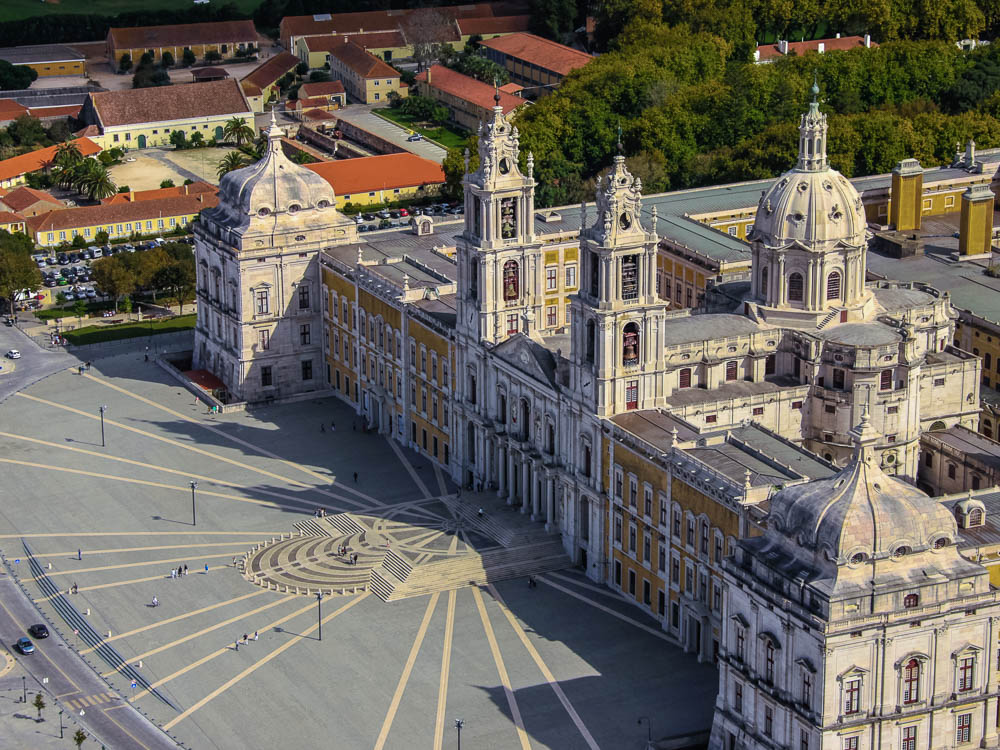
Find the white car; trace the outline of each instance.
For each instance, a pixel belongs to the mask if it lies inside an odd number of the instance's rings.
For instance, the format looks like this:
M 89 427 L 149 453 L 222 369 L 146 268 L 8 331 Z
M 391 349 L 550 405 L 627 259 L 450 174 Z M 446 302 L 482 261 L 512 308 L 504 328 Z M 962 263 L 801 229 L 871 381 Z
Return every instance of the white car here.
M 15 349 L 12 349 L 6 352 L 6 357 L 10 359 L 18 359 L 22 357 L 19 351 Z

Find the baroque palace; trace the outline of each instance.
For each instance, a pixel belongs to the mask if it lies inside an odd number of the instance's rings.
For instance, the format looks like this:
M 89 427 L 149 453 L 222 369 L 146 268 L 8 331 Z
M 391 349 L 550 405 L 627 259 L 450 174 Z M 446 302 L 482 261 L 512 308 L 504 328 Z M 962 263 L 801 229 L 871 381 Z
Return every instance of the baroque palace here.
M 986 521 L 982 499 L 932 499 L 915 486 L 944 455 L 921 437 L 926 430 L 977 432 L 980 413 L 981 359 L 960 348 L 950 295 L 922 282 L 867 281 L 871 217 L 856 187 L 828 165 L 827 124 L 813 89 L 813 102 L 801 119 L 798 165 L 772 184 L 746 183 L 758 196 L 751 227 L 738 212 L 728 232 L 703 227 L 720 248 L 714 271 L 689 247 L 678 213 L 659 208 L 687 198 L 676 193 L 650 205 L 620 154 L 599 181 L 595 204 L 535 213 L 532 154 L 520 158 L 518 134 L 498 105 L 479 131 L 479 167 L 464 176 L 465 221 L 451 224 L 417 216 L 411 230 L 357 235 L 354 222 L 338 212 L 331 184 L 283 155 L 280 128 L 272 121 L 266 158 L 223 177 L 217 205 L 195 224 L 199 307 L 193 364 L 220 377 L 232 403 L 289 400 L 333 393 L 351 405 L 367 425 L 436 461 L 463 485 L 489 489 L 560 537 L 567 551 L 591 578 L 612 587 L 654 617 L 687 650 L 722 665 L 712 748 L 745 746 L 855 749 L 890 738 L 905 750 L 973 741 L 996 745 L 997 687 L 992 663 L 999 612 L 987 569 L 973 561 L 986 546 L 973 532 Z M 734 242 L 749 248 L 749 263 L 726 276 Z

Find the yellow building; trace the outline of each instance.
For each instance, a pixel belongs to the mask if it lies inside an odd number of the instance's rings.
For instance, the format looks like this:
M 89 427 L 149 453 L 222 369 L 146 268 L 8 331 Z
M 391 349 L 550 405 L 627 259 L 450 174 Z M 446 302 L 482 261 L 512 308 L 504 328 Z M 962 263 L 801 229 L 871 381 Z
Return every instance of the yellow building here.
M 387 62 L 396 59 L 413 57 L 413 46 L 408 44 L 401 30 L 390 30 L 386 31 L 368 31 L 346 34 L 332 34 L 298 37 L 295 43 L 295 53 L 299 59 L 315 69 L 323 68 L 329 60 L 332 49 L 337 46 L 349 41 Z
M 10 63 L 11 65 L 28 67 L 36 71 L 39 77 L 54 76 L 87 75 L 84 55 L 70 46 L 58 44 L 48 44 L 17 47 L 0 49 L 0 59 Z
M 200 133 L 204 141 L 222 140 L 226 123 L 234 117 L 243 119 L 249 126 L 254 127 L 253 112 L 236 79 L 225 79 L 216 81 L 169 86 L 90 93 L 79 115 L 86 124 L 98 126 L 101 134 L 92 138 L 105 148 L 118 147 L 129 149 L 169 145 L 172 132 L 182 131 L 190 142 L 195 133 Z
M 417 199 L 437 195 L 446 180 L 441 165 L 407 152 L 398 153 L 314 163 L 305 165 L 328 181 L 335 190 L 338 208 L 342 208 L 346 205 L 376 205 Z
M 269 58 L 263 63 L 241 79 L 241 87 L 253 111 L 257 113 L 263 112 L 266 105 L 277 100 L 280 95 L 280 89 L 279 82 L 285 75 L 293 72 L 299 63 L 298 58 L 287 52 L 282 52 Z
M 248 20 L 214 22 L 141 27 L 111 28 L 107 34 L 106 43 L 108 58 L 113 70 L 117 69 L 122 56 L 128 54 L 136 65 L 142 55 L 149 52 L 158 63 L 164 52 L 169 52 L 179 64 L 188 49 L 199 59 L 203 59 L 209 51 L 217 52 L 225 58 L 243 53 L 250 49 L 256 49 L 258 38 L 253 22 Z
M 397 71 L 356 43 L 349 41 L 329 45 L 327 52 L 331 76 L 342 81 L 349 96 L 365 104 L 388 103 L 390 93 L 395 93 L 402 97 L 407 96 L 408 90 L 406 84 L 401 82 Z
M 203 209 L 218 205 L 218 197 L 213 193 L 198 194 L 143 201 L 70 208 L 51 212 L 30 218 L 26 221 L 27 231 L 37 245 L 44 247 L 57 246 L 80 235 L 89 243 L 95 242 L 97 233 L 103 231 L 113 239 L 123 240 L 135 235 L 153 237 L 189 226 Z
M 508 118 L 519 108 L 528 104 L 526 100 L 502 90 L 496 90 L 493 86 L 457 72 L 442 65 L 436 64 L 416 75 L 415 90 L 419 95 L 433 99 L 447 106 L 452 120 L 460 126 L 470 131 L 475 131 L 479 123 L 487 121 L 492 115 L 492 109 L 497 104 L 496 97 L 499 97 L 499 104 L 503 109 L 504 116 Z
M 55 145 L 32 151 L 7 159 L 0 162 L 0 188 L 11 188 L 25 183 L 27 174 L 49 169 L 59 147 Z M 89 137 L 81 137 L 72 141 L 81 155 L 85 157 L 93 157 L 102 150 L 101 146 Z

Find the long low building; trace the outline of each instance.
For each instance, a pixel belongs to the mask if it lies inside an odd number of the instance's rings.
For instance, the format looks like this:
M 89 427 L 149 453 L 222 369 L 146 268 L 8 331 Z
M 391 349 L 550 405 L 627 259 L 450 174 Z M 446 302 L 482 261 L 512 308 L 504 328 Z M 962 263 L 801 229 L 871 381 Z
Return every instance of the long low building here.
M 86 75 L 85 57 L 82 53 L 70 46 L 61 44 L 44 44 L 6 48 L 0 49 L 0 59 L 16 66 L 23 66 L 33 69 L 40 77 L 53 76 Z
M 325 179 L 334 189 L 338 207 L 348 205 L 372 205 L 409 200 L 426 196 L 436 195 L 445 182 L 445 176 L 441 165 L 407 152 L 315 163 L 306 166 Z
M 253 112 L 238 82 L 233 79 L 158 87 L 91 93 L 79 114 L 84 123 L 97 126 L 101 133 L 93 138 L 105 148 L 120 147 L 127 149 L 169 145 L 171 134 L 178 130 L 184 132 L 188 140 L 198 131 L 206 142 L 212 139 L 222 140 L 226 123 L 233 118 L 240 118 L 253 128 Z
M 214 51 L 226 58 L 258 46 L 258 37 L 253 22 L 249 20 L 236 20 L 204 23 L 118 28 L 110 28 L 106 40 L 108 59 L 112 69 L 116 69 L 122 56 L 127 54 L 135 61 L 149 51 L 159 63 L 164 52 L 169 52 L 177 62 L 182 60 L 184 52 L 189 50 L 199 59 L 203 59 L 208 52 Z
M 0 188 L 10 188 L 24 183 L 28 174 L 49 168 L 53 162 L 58 146 L 50 146 L 7 159 L 0 162 Z M 93 157 L 102 150 L 101 146 L 92 139 L 84 137 L 73 140 L 83 157 Z
M 266 105 L 276 100 L 280 95 L 280 80 L 287 74 L 293 72 L 300 61 L 297 57 L 287 52 L 282 52 L 271 57 L 241 79 L 241 87 L 253 111 L 257 113 L 263 113 Z
M 435 64 L 416 76 L 415 88 L 418 94 L 435 100 L 448 107 L 453 121 L 460 126 L 470 131 L 475 131 L 479 123 L 487 121 L 492 114 L 492 108 L 497 104 L 502 107 L 504 116 L 509 118 L 514 111 L 529 102 L 504 90 L 496 90 L 494 87 L 441 65 Z
M 218 202 L 217 196 L 210 192 L 152 200 L 70 208 L 41 215 L 27 220 L 27 232 L 37 245 L 44 247 L 54 247 L 80 236 L 92 242 L 98 232 L 105 231 L 112 239 L 126 239 L 133 236 L 153 236 L 189 226 L 203 209 L 215 206 Z

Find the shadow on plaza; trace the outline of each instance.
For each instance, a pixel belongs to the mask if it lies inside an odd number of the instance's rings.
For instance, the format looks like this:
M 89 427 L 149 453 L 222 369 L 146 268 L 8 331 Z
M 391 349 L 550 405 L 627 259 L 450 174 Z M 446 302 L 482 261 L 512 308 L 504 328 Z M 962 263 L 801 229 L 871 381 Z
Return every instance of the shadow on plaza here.
M 710 728 L 718 685 L 718 672 L 712 664 L 699 663 L 694 655 L 592 609 L 579 618 L 581 605 L 563 593 L 543 584 L 531 589 L 523 578 L 496 585 L 505 602 L 531 638 L 532 634 L 561 647 L 544 649 L 543 659 L 557 679 L 571 667 L 560 663 L 558 655 L 564 647 L 573 657 L 561 657 L 579 670 L 579 660 L 596 674 L 559 682 L 560 688 L 600 747 L 645 748 L 647 732 L 645 718 L 640 726 L 639 717 L 651 717 L 653 741 L 706 731 Z M 519 677 L 532 676 L 538 683 L 513 691 L 531 741 L 553 748 L 587 748 L 586 742 L 539 669 L 533 665 L 521 671 Z M 506 717 L 513 721 L 503 686 L 479 686 Z M 654 628 L 659 625 L 636 608 L 617 606 L 609 599 L 613 609 Z M 494 627 L 506 628 L 503 618 L 494 618 Z M 469 731 L 475 717 L 464 717 Z M 503 649 L 511 668 L 510 648 Z M 583 576 L 573 572 L 573 577 L 583 582 Z

